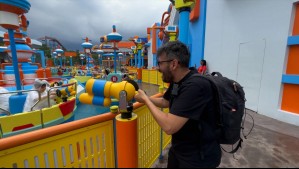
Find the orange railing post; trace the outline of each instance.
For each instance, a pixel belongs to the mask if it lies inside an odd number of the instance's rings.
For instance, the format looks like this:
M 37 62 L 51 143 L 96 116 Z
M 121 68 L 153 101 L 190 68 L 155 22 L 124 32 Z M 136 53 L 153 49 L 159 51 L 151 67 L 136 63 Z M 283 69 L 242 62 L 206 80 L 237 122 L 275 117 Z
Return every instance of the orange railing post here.
M 116 142 L 117 158 L 118 168 L 138 168 L 138 143 L 137 132 L 138 134 L 137 125 L 137 115 L 133 113 L 132 112 L 132 117 L 127 119 L 122 118 L 120 114 L 116 116 Z

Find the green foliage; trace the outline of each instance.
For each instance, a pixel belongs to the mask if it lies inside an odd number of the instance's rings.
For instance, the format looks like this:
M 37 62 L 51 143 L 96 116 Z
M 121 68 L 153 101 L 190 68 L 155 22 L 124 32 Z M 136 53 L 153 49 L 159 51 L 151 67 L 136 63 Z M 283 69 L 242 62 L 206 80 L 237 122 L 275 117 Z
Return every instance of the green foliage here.
M 50 58 L 51 58 L 51 53 L 52 53 L 50 48 L 45 44 L 43 44 L 42 47 L 39 48 L 39 50 L 43 50 L 44 52 L 45 57 Z

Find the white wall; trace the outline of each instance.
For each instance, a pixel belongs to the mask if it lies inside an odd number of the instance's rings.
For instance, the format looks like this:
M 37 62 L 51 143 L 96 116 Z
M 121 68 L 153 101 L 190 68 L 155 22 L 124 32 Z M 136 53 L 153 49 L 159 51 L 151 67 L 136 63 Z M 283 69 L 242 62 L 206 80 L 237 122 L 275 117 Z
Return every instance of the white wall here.
M 153 66 L 153 60 L 152 45 L 152 39 L 151 39 L 147 42 L 150 43 L 150 47 L 148 47 L 148 69 L 151 69 Z
M 292 17 L 293 3 L 299 0 L 207 0 L 207 7 L 206 31 L 205 54 L 205 58 L 207 61 L 210 72 L 215 71 L 219 71 L 224 75 L 239 82 L 244 87 L 247 99 L 246 106 L 248 108 L 270 117 L 299 126 L 299 116 L 295 114 L 280 111 L 280 101 L 282 86 L 281 79 L 285 69 L 285 60 L 287 57 L 287 39 L 290 34 L 292 26 Z

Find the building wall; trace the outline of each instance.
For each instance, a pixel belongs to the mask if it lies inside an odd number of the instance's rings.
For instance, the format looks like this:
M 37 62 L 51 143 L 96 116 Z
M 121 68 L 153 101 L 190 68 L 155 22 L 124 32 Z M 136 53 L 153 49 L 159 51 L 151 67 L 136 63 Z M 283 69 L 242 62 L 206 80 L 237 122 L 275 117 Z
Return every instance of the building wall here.
M 281 110 L 281 106 L 283 91 L 282 75 L 285 74 L 288 57 L 288 37 L 292 35 L 293 24 L 294 20 L 294 4 L 299 0 L 207 0 L 206 27 L 204 57 L 207 61 L 209 71 L 219 71 L 224 75 L 239 82 L 244 87 L 247 101 L 246 107 L 259 113 L 273 118 L 299 126 L 299 115 L 294 112 L 289 112 Z M 297 97 L 292 99 L 299 100 Z

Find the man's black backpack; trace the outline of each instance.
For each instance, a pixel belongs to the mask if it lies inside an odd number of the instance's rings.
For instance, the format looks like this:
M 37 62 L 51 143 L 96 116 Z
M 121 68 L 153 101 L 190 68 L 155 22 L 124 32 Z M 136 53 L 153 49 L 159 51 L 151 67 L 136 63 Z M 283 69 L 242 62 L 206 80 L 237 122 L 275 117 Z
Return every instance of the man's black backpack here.
M 209 75 L 205 75 L 195 74 L 192 76 L 198 76 L 205 79 L 209 80 L 212 85 L 214 92 L 216 100 L 217 105 L 216 105 L 219 115 L 217 120 L 218 128 L 216 132 L 219 139 L 220 144 L 233 145 L 237 144 L 237 146 L 228 153 L 235 153 L 241 146 L 243 140 L 241 137 L 241 132 L 244 128 L 243 117 L 245 110 L 245 94 L 243 88 L 240 84 L 235 81 L 222 76 L 220 72 L 214 72 Z

